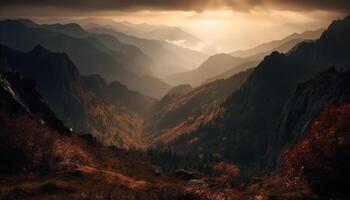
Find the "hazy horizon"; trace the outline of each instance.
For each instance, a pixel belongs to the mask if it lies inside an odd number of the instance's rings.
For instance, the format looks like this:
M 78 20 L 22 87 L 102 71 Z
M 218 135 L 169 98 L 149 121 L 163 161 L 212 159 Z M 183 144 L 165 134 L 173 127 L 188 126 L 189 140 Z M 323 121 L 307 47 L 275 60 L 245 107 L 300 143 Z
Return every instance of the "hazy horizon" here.
M 341 200 L 350 199 L 349 183 L 350 153 L 350 0 L 10 0 L 2 0 L 0 4 L 0 164 L 0 199 L 40 199 L 173 200 Z
M 2 17 L 17 17 L 30 18 L 44 23 L 54 22 L 55 18 L 69 18 L 73 19 L 92 18 L 96 18 L 111 19 L 119 22 L 126 21 L 137 24 L 144 23 L 158 25 L 176 26 L 200 38 L 202 42 L 195 45 L 184 45 L 180 43 L 183 41 L 171 41 L 178 45 L 186 47 L 211 54 L 224 52 L 228 53 L 238 50 L 247 49 L 269 41 L 281 39 L 296 32 L 299 33 L 305 31 L 314 30 L 327 27 L 333 19 L 342 18 L 349 9 L 346 3 L 333 4 L 326 1 L 323 3 L 307 3 L 296 1 L 291 1 L 284 3 L 269 0 L 270 1 L 258 1 L 254 4 L 241 1 L 205 1 L 201 3 L 199 1 L 187 2 L 183 1 L 175 2 L 170 2 L 166 4 L 156 1 L 141 1 L 118 3 L 108 1 L 104 1 L 105 3 L 84 2 L 77 1 L 74 3 L 61 3 L 54 1 L 49 1 L 45 3 L 39 3 L 35 1 L 26 1 L 2 2 L 0 10 Z

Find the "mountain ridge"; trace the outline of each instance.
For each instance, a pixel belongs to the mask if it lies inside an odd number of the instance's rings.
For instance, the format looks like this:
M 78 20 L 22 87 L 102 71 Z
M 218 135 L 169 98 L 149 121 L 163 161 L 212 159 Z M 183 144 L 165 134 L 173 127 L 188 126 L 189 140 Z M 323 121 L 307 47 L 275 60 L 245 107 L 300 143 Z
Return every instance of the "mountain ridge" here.
M 107 145 L 114 145 L 126 148 L 133 146 L 142 146 L 138 140 L 140 132 L 142 128 L 142 120 L 138 113 L 142 113 L 147 108 L 147 104 L 151 104 L 152 100 L 138 93 L 130 91 L 120 83 L 115 82 L 109 85 L 102 85 L 100 90 L 93 90 L 92 86 L 87 84 L 89 82 L 95 83 L 91 77 L 81 77 L 78 70 L 65 53 L 53 53 L 47 50 L 43 46 L 38 46 L 28 53 L 19 52 L 0 45 L 0 58 L 5 66 L 0 66 L 3 70 L 16 71 L 20 72 L 26 77 L 31 78 L 37 82 L 39 91 L 55 112 L 59 118 L 63 120 L 66 124 L 76 130 L 87 131 L 94 135 L 100 141 Z M 115 95 L 122 91 L 123 96 Z M 97 89 L 100 86 L 96 85 Z M 119 88 L 114 86 L 120 86 Z
M 135 73 L 131 70 L 127 70 L 124 65 L 116 60 L 118 58 L 122 60 L 126 58 L 123 55 L 115 51 L 111 51 L 103 46 L 98 40 L 91 40 L 84 38 L 76 38 L 42 28 L 32 28 L 26 27 L 19 22 L 13 21 L 1 21 L 0 26 L 2 32 L 0 42 L 13 48 L 28 51 L 38 44 L 40 44 L 51 50 L 58 52 L 66 52 L 78 67 L 81 73 L 85 75 L 92 74 L 101 74 L 107 81 L 117 80 L 125 84 L 130 88 L 138 90 L 151 96 L 158 97 L 162 96 L 170 87 L 163 81 L 152 76 Z

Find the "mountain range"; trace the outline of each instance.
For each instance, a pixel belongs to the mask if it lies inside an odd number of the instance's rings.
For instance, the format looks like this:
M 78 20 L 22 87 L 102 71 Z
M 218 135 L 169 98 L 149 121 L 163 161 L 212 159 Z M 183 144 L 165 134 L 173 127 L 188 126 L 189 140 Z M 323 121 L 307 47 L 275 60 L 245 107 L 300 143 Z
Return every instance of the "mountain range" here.
M 246 50 L 239 50 L 231 53 L 232 56 L 243 57 L 247 57 L 259 55 L 263 54 L 267 55 L 274 51 L 278 51 L 282 53 L 286 53 L 297 44 L 303 41 L 308 40 L 314 40 L 319 38 L 324 30 L 325 29 L 319 29 L 317 30 L 311 31 L 307 31 L 300 33 L 294 33 L 280 40 L 271 41 Z
M 165 94 L 170 87 L 168 84 L 152 75 L 151 70 L 146 64 L 151 60 L 135 46 L 127 45 L 120 42 L 112 36 L 100 34 L 92 34 L 85 31 L 75 24 L 61 25 L 25 26 L 22 22 L 9 20 L 0 22 L 1 35 L 0 42 L 5 45 L 23 51 L 27 51 L 33 48 L 38 44 L 42 45 L 50 50 L 58 52 L 66 52 L 77 66 L 83 75 L 99 74 L 108 81 L 117 80 L 125 84 L 130 88 L 136 90 L 153 97 L 160 97 Z
M 152 47 L 163 48 L 165 55 L 170 55 L 170 49 L 175 48 L 181 51 L 190 51 L 154 40 L 139 38 L 121 33 L 102 24 L 87 30 L 76 24 L 63 24 L 40 25 L 28 20 L 0 20 L 0 161 L 5 164 L 0 166 L 1 186 L 0 197 L 5 199 L 38 198 L 94 198 L 100 195 L 107 198 L 140 199 L 223 199 L 227 197 L 239 199 L 344 199 L 348 198 L 350 143 L 349 133 L 350 69 L 350 15 L 334 22 L 320 34 L 320 30 L 292 35 L 280 41 L 271 42 L 250 50 L 211 56 L 195 70 L 169 76 L 180 78 L 168 81 L 177 86 L 173 87 L 157 77 L 153 64 L 157 53 L 150 54 Z M 137 26 L 121 23 L 125 27 Z
M 333 66 L 340 70 L 350 65 L 349 55 L 348 55 L 350 44 L 348 36 L 350 32 L 350 16 L 341 20 L 334 21 L 322 35 L 319 40 L 299 44 L 286 54 L 275 52 L 265 58 L 251 73 L 244 83 L 236 91 L 232 91 L 224 102 L 218 105 L 216 109 L 211 111 L 211 113 L 219 113 L 207 122 L 204 118 L 198 127 L 193 129 L 185 128 L 174 130 L 171 135 L 181 136 L 169 139 L 171 140 L 164 139 L 167 147 L 173 150 L 196 155 L 211 154 L 215 153 L 220 159 L 229 160 L 239 165 L 254 168 L 264 161 L 265 154 L 269 148 L 269 144 L 273 143 L 274 138 L 279 138 L 279 136 L 272 137 L 272 134 L 276 128 L 277 122 L 281 117 L 285 105 L 288 101 L 299 84 L 309 80 L 321 72 Z M 173 109 L 176 105 L 187 106 L 178 100 L 175 105 L 168 104 Z M 181 115 L 177 113 L 175 119 L 179 120 Z M 191 127 L 192 123 L 182 125 L 186 127 Z M 213 116 L 205 113 L 204 113 L 203 117 Z M 163 119 L 158 117 L 159 122 Z M 162 131 L 166 134 L 168 131 Z
M 308 31 L 301 33 L 296 33 L 292 34 L 285 38 L 260 45 L 251 49 L 237 51 L 230 54 L 217 54 L 210 57 L 195 69 L 189 71 L 178 73 L 168 76 L 169 83 L 176 84 L 190 84 L 194 86 L 197 86 L 214 80 L 227 78 L 237 73 L 248 69 L 257 66 L 260 61 L 266 56 L 270 54 L 275 51 L 286 53 L 298 44 L 306 40 L 311 40 L 318 39 L 324 29 L 320 29 L 315 31 Z
M 85 26 L 94 26 L 97 24 L 105 26 L 113 29 L 117 31 L 122 32 L 128 35 L 135 36 L 139 38 L 149 39 L 153 40 L 172 41 L 185 41 L 185 43 L 190 45 L 194 45 L 200 42 L 202 42 L 200 38 L 178 27 L 175 27 L 163 25 L 154 25 L 143 23 L 138 24 L 125 21 L 119 22 L 114 20 L 102 19 L 91 18 L 89 19 L 77 20 L 76 22 Z M 72 21 L 71 19 L 67 21 Z
M 136 92 L 130 91 L 123 85 L 116 81 L 107 84 L 99 75 L 81 76 L 79 71 L 70 59 L 67 54 L 61 53 L 53 53 L 41 46 L 37 46 L 28 53 L 18 52 L 1 45 L 0 55 L 1 63 L 0 69 L 12 72 L 20 72 L 24 77 L 32 79 L 37 82 L 39 91 L 59 118 L 68 126 L 76 130 L 82 130 L 90 133 L 106 144 L 127 148 L 132 147 L 140 147 L 139 135 L 142 128 L 142 120 L 138 115 L 145 112 L 146 108 L 151 105 L 152 99 Z
M 146 156 L 140 153 L 118 149 L 114 147 L 104 147 L 88 134 L 82 134 L 68 129 L 53 113 L 37 91 L 34 80 L 23 78 L 17 73 L 0 71 L 0 161 L 1 190 L 0 199 L 46 199 L 50 198 L 65 199 L 79 199 L 84 198 L 93 199 L 102 195 L 106 197 L 126 199 L 130 198 L 155 199 L 165 198 L 170 199 L 199 199 L 198 195 L 186 191 L 185 183 L 187 182 L 164 176 L 156 175 L 153 171 L 152 165 Z M 4 60 L 0 59 L 2 65 Z
M 200 65 L 208 56 L 202 53 L 181 47 L 167 42 L 162 40 L 154 40 L 141 38 L 125 34 L 125 33 L 116 30 L 111 27 L 107 27 L 95 24 L 91 25 L 91 23 L 87 30 L 91 32 L 108 34 L 113 36 L 119 40 L 124 43 L 133 45 L 138 47 L 150 57 L 154 59 L 154 65 L 152 66 L 153 72 L 157 75 L 161 77 L 174 73 L 182 72 L 191 67 Z
M 210 57 L 197 68 L 193 70 L 171 75 L 167 78 L 169 82 L 175 85 L 183 83 L 185 84 L 189 84 L 193 86 L 199 86 L 203 82 L 213 77 L 219 76 L 221 74 L 237 66 L 250 61 L 246 61 L 249 59 L 238 58 L 240 57 L 234 57 L 228 54 L 217 54 Z M 243 70 L 245 69 L 240 69 Z

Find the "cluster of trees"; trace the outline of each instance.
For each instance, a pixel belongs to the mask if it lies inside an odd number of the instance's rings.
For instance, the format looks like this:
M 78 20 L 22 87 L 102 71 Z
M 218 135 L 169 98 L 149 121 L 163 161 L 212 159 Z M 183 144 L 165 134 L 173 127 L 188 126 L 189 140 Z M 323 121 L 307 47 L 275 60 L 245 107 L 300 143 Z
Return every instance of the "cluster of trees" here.
M 240 172 L 239 167 L 233 164 L 226 162 L 222 161 L 218 155 L 212 154 L 201 154 L 197 156 L 189 154 L 180 154 L 170 150 L 169 149 L 165 150 L 152 149 L 147 152 L 151 160 L 155 165 L 160 166 L 165 173 L 172 173 L 179 169 L 185 169 L 195 173 L 198 173 L 206 176 L 204 177 L 209 178 L 211 183 L 217 185 L 233 185 L 240 180 Z
M 178 169 L 186 169 L 192 171 L 198 171 L 207 173 L 211 172 L 211 167 L 209 166 L 210 156 L 201 156 L 199 157 L 194 155 L 177 153 L 171 150 L 167 149 L 157 150 L 159 149 L 151 149 L 147 151 L 147 153 L 153 163 L 161 167 L 166 172 L 170 172 L 174 171 Z

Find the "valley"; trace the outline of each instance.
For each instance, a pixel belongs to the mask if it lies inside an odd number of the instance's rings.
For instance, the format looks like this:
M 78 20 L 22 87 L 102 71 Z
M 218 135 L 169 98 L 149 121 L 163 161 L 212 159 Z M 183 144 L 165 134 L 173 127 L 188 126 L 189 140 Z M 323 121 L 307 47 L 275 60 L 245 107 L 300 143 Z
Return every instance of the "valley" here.
M 185 46 L 205 42 L 189 31 L 177 27 L 125 22 L 96 18 L 58 20 L 51 23 L 43 23 L 27 18 L 0 19 L 0 164 L 0 199 L 127 199 L 260 200 L 347 199 L 350 195 L 346 188 L 349 184 L 350 130 L 350 15 L 333 21 L 328 27 L 291 34 L 279 40 L 264 43 L 248 49 L 210 55 Z M 182 46 L 173 41 L 185 41 Z

